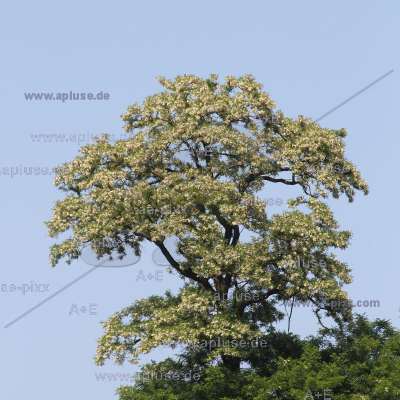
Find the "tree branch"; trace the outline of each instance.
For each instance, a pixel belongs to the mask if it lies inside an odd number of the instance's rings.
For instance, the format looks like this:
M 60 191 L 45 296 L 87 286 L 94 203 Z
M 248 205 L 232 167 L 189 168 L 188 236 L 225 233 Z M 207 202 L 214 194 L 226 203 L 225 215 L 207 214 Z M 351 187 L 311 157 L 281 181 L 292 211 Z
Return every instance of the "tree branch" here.
M 294 175 L 292 176 L 292 180 L 290 180 L 279 178 L 275 178 L 263 175 L 261 175 L 261 178 L 270 182 L 277 183 L 283 183 L 287 185 L 295 185 L 300 184 L 299 182 L 295 180 Z
M 162 242 L 158 241 L 153 241 L 159 248 L 170 264 L 173 268 L 177 270 L 180 274 L 201 284 L 203 288 L 209 291 L 214 292 L 213 288 L 209 282 L 208 279 L 200 277 L 194 273 L 192 269 L 188 268 L 189 269 L 182 269 L 179 264 L 172 256 L 168 250 Z

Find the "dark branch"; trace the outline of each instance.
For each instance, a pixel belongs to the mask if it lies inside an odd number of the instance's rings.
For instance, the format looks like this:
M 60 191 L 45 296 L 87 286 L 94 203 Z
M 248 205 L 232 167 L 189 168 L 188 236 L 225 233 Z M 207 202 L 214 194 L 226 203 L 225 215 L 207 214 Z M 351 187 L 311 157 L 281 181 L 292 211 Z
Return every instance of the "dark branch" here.
M 238 243 L 240 235 L 240 232 L 239 227 L 240 226 L 236 225 L 232 227 L 234 228 L 233 229 L 234 233 L 233 232 L 232 246 L 234 246 Z
M 279 178 L 275 178 L 267 176 L 262 175 L 261 178 L 264 180 L 275 183 L 283 183 L 287 185 L 295 185 L 300 184 L 299 182 L 295 180 L 294 176 L 293 175 L 292 180 L 290 180 Z
M 213 288 L 209 282 L 208 279 L 200 277 L 194 273 L 192 269 L 188 268 L 189 269 L 182 269 L 179 264 L 172 256 L 168 250 L 162 242 L 158 241 L 153 241 L 159 248 L 170 264 L 173 268 L 177 270 L 180 274 L 201 284 L 203 288 L 209 291 L 214 292 Z

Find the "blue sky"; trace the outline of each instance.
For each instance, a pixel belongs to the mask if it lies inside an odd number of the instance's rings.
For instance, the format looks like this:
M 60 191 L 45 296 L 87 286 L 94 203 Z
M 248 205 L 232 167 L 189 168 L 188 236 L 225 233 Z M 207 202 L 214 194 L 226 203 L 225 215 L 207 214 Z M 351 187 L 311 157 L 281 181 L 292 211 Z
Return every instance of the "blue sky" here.
M 391 69 L 393 73 L 321 121 L 322 126 L 348 129 L 347 155 L 360 169 L 370 185 L 370 196 L 358 196 L 352 205 L 342 200 L 331 203 L 342 226 L 353 231 L 352 246 L 341 257 L 352 265 L 354 282 L 348 289 L 351 298 L 358 300 L 380 300 L 380 307 L 359 309 L 369 316 L 391 319 L 398 328 L 400 323 L 399 273 L 397 256 L 399 187 L 397 180 L 399 138 L 397 119 L 400 57 L 398 49 L 400 3 L 394 0 L 380 2 L 368 0 L 325 2 L 316 1 L 294 2 L 205 0 L 195 3 L 176 1 L 72 1 L 62 2 L 39 1 L 16 1 L 3 4 L 0 16 L 1 73 L 0 78 L 1 127 L 0 168 L 1 251 L 0 296 L 1 396 L 8 399 L 39 398 L 43 400 L 80 398 L 113 399 L 116 386 L 125 383 L 115 375 L 112 382 L 102 381 L 95 373 L 134 373 L 137 367 L 108 365 L 100 369 L 93 364 L 96 342 L 102 331 L 99 323 L 115 311 L 139 298 L 177 286 L 178 281 L 152 262 L 152 249 L 146 246 L 142 259 L 132 267 L 116 269 L 104 268 L 95 271 L 13 325 L 3 329 L 5 324 L 90 269 L 84 262 L 50 268 L 48 261 L 49 239 L 43 222 L 48 219 L 53 202 L 61 196 L 52 185 L 51 168 L 74 157 L 85 138 L 105 132 L 118 137 L 123 134 L 120 116 L 129 105 L 160 89 L 155 77 L 191 73 L 203 76 L 252 73 L 264 86 L 282 111 L 291 116 L 302 115 L 317 118 Z M 109 92 L 110 100 L 88 101 L 26 101 L 24 92 Z M 303 335 L 315 332 L 316 325 L 307 311 L 296 312 L 292 322 L 293 330 Z M 41 167 L 41 174 L 10 176 L 6 171 L 17 168 Z M 68 142 L 45 142 L 34 136 L 55 134 L 70 137 Z M 285 198 L 286 194 L 279 190 L 265 194 L 268 199 Z M 154 359 L 168 355 L 169 350 L 163 349 L 153 354 Z M 154 278 L 144 280 L 140 271 L 150 272 Z M 271 210 L 280 212 L 280 204 L 273 200 Z M 27 289 L 12 291 L 12 285 Z

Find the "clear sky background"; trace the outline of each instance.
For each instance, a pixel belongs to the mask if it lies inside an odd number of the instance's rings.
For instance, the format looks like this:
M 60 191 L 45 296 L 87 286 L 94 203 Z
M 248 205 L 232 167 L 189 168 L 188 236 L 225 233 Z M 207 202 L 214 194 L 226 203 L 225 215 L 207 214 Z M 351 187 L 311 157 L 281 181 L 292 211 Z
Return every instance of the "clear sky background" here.
M 205 0 L 200 2 L 166 1 L 16 1 L 0 4 L 0 106 L 0 170 L 17 166 L 51 168 L 74 157 L 79 149 L 78 141 L 41 143 L 31 135 L 55 134 L 81 138 L 107 132 L 117 137 L 123 133 L 120 116 L 130 104 L 161 89 L 154 77 L 191 73 L 203 76 L 251 73 L 259 80 L 284 112 L 291 116 L 302 114 L 315 119 L 393 68 L 393 73 L 321 121 L 322 126 L 348 128 L 347 155 L 360 169 L 370 185 L 370 196 L 358 196 L 353 204 L 336 200 L 333 207 L 342 226 L 353 231 L 352 246 L 341 257 L 352 265 L 354 282 L 348 289 L 351 298 L 357 300 L 380 300 L 380 307 L 357 309 L 368 316 L 390 319 L 399 328 L 400 307 L 398 258 L 399 186 L 398 178 L 400 54 L 398 50 L 400 2 L 363 0 L 326 2 Z M 137 367 L 108 365 L 101 368 L 94 366 L 95 342 L 102 332 L 100 321 L 137 299 L 178 286 L 178 281 L 152 262 L 152 248 L 145 247 L 142 259 L 132 267 L 116 269 L 98 269 L 8 328 L 3 326 L 91 268 L 81 260 L 69 266 L 61 264 L 52 270 L 48 261 L 49 239 L 43 222 L 49 218 L 52 205 L 61 196 L 52 185 L 52 176 L 47 174 L 10 176 L 3 173 L 0 177 L 1 249 L 0 295 L 0 397 L 9 400 L 27 399 L 58 400 L 93 398 L 99 400 L 114 399 L 115 388 L 125 383 L 117 376 L 101 379 L 97 373 L 135 373 Z M 24 92 L 109 92 L 109 101 L 70 101 L 64 102 L 26 101 Z M 292 329 L 303 336 L 316 332 L 317 327 L 309 311 L 299 310 L 292 319 Z M 278 200 L 288 195 L 278 187 L 265 196 L 272 200 L 271 212 L 282 211 Z M 24 294 L 20 290 L 12 291 L 11 287 L 32 284 L 32 290 Z M 151 356 L 157 358 L 170 354 L 166 348 Z M 141 271 L 153 273 L 153 279 L 143 279 Z

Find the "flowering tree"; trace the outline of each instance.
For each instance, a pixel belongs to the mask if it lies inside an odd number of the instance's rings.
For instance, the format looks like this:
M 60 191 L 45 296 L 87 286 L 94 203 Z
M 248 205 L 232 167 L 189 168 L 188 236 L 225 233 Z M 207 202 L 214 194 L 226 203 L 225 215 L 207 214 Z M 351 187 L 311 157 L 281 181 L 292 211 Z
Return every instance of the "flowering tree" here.
M 68 195 L 57 202 L 48 225 L 51 237 L 64 233 L 70 236 L 51 248 L 52 265 L 65 257 L 68 263 L 79 257 L 84 246 L 90 245 L 99 257 L 116 251 L 123 257 L 128 247 L 140 254 L 142 242 L 147 241 L 158 247 L 169 263 L 172 271 L 184 281 L 179 293 L 154 296 L 139 301 L 117 313 L 104 323 L 105 332 L 98 345 L 97 361 L 100 365 L 107 359 L 137 361 L 140 355 L 162 345 L 183 345 L 189 350 L 204 342 L 212 344 L 201 350 L 204 363 L 220 363 L 232 371 L 239 371 L 242 361 L 252 362 L 252 351 L 246 346 L 231 345 L 240 341 L 249 342 L 265 338 L 273 323 L 283 317 L 276 303 L 284 301 L 312 302 L 317 318 L 331 317 L 340 324 L 349 319 L 349 308 L 332 308 L 329 302 L 348 299 L 342 285 L 350 283 L 349 267 L 333 254 L 333 250 L 347 248 L 350 233 L 340 229 L 324 199 L 345 195 L 351 202 L 357 190 L 367 193 L 367 186 L 354 166 L 344 155 L 345 130 L 326 129 L 306 117 L 288 118 L 275 108 L 274 103 L 252 76 L 227 77 L 221 84 L 215 74 L 206 79 L 185 74 L 172 80 L 160 78 L 164 91 L 147 98 L 143 104 L 131 105 L 123 116 L 127 133 L 126 139 L 112 142 L 105 136 L 82 148 L 78 157 L 58 169 L 56 185 Z M 272 215 L 261 195 L 264 188 L 269 194 L 283 185 L 289 186 L 296 192 L 283 213 Z M 179 260 L 166 245 L 166 239 L 176 237 Z

